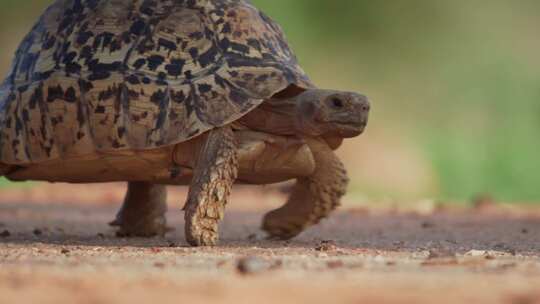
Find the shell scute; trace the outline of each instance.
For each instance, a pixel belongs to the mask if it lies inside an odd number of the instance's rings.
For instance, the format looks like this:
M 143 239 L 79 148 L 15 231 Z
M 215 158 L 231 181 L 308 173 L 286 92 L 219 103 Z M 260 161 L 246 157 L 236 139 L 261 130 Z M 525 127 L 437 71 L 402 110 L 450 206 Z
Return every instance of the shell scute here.
M 115 150 L 132 150 L 153 149 L 186 141 L 209 130 L 235 121 L 267 99 L 292 84 L 307 88 L 313 86 L 297 62 L 285 39 L 280 27 L 269 18 L 246 1 L 237 0 L 57 0 L 45 13 L 19 46 L 11 71 L 0 89 L 0 161 L 10 164 L 25 164 Z

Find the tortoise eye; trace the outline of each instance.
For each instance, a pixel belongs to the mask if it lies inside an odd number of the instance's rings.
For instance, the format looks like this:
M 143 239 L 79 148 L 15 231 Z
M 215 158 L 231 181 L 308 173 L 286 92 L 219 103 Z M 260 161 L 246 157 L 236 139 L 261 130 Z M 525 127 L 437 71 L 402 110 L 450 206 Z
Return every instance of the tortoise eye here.
M 331 99 L 332 106 L 336 108 L 343 108 L 344 104 L 342 100 L 338 98 L 335 97 Z

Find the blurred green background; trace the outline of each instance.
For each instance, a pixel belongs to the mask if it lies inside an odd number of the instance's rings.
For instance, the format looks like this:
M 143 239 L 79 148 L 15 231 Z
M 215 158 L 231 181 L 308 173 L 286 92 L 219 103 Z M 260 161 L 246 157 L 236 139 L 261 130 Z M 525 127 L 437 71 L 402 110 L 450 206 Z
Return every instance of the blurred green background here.
M 369 0 L 253 0 L 252 2 L 281 24 L 302 65 L 320 87 L 359 91 L 369 95 L 373 101 L 373 111 L 367 134 L 347 143 L 341 151 L 353 178 L 351 192 L 353 196 L 373 200 L 434 198 L 442 200 L 465 201 L 478 194 L 488 194 L 497 199 L 512 202 L 540 202 L 540 169 L 538 132 L 540 128 L 540 1 L 532 0 Z M 0 71 L 5 74 L 16 46 L 51 0 L 0 0 L 0 38 L 2 42 L 0 57 Z

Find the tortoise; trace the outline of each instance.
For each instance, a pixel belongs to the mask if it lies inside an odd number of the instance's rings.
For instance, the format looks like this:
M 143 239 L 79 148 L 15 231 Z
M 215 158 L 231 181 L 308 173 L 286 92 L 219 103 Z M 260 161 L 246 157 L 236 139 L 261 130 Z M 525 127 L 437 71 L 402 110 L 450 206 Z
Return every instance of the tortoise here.
M 154 236 L 166 233 L 166 185 L 190 185 L 185 208 L 185 237 L 192 246 L 212 246 L 218 242 L 218 227 L 233 184 L 269 184 L 297 179 L 285 206 L 266 214 L 262 227 L 272 238 L 289 239 L 328 216 L 339 204 L 340 198 L 345 194 L 348 180 L 343 164 L 334 153 L 344 139 L 359 136 L 366 127 L 370 105 L 368 98 L 358 93 L 320 89 L 315 86 L 300 66 L 289 46 L 279 25 L 247 1 L 237 0 L 57 0 L 45 12 L 19 46 L 11 70 L 0 88 L 0 175 L 14 181 L 35 180 L 72 183 L 127 182 L 128 188 L 122 207 L 111 224 L 119 227 L 118 233 L 128 236 Z

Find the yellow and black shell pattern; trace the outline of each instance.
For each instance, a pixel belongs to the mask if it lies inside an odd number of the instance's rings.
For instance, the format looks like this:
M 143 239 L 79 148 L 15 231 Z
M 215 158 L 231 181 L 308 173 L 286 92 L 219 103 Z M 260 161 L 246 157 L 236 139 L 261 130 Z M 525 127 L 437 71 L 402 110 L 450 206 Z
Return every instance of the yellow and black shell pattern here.
M 184 142 L 207 131 L 233 122 L 273 95 L 293 84 L 305 88 L 313 86 L 289 48 L 280 27 L 268 17 L 246 1 L 238 0 L 57 0 L 44 14 L 19 46 L 10 72 L 0 88 L 0 162 L 8 164 L 26 164 L 108 151 L 153 149 Z

